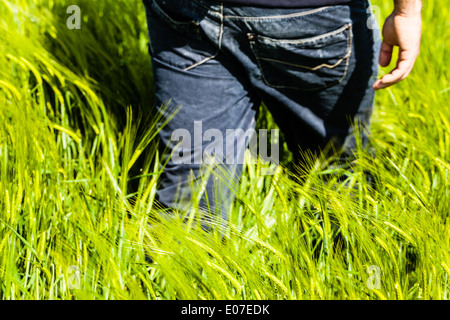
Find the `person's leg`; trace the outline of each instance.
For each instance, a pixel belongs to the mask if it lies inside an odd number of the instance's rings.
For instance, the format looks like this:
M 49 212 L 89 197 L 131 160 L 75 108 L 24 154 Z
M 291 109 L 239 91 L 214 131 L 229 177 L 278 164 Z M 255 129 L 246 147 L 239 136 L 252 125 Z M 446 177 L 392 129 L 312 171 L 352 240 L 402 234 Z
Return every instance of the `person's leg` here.
M 256 109 L 259 105 L 241 71 L 225 56 L 218 50 L 221 34 L 221 25 L 210 22 L 206 27 L 199 23 L 207 13 L 206 9 L 190 0 L 154 0 L 145 2 L 147 13 L 156 102 L 159 112 L 164 115 L 164 121 L 169 120 L 162 128 L 159 135 L 162 148 L 169 151 L 164 158 L 168 161 L 164 169 L 157 191 L 157 199 L 164 207 L 188 210 L 191 204 L 192 197 L 197 195 L 198 188 L 206 181 L 203 194 L 198 205 L 209 213 L 227 220 L 228 214 L 242 167 L 245 148 L 248 142 L 243 134 L 237 134 L 237 141 L 230 139 L 227 129 L 241 129 L 243 133 L 252 131 L 254 127 Z M 215 167 L 210 177 L 206 176 L 202 170 L 207 161 L 206 154 L 215 153 L 216 159 L 223 164 Z M 212 217 L 207 217 L 203 224 L 203 228 L 208 228 L 207 220 Z M 210 39 L 205 38 L 205 33 L 209 34 Z M 180 141 L 182 145 L 175 146 Z

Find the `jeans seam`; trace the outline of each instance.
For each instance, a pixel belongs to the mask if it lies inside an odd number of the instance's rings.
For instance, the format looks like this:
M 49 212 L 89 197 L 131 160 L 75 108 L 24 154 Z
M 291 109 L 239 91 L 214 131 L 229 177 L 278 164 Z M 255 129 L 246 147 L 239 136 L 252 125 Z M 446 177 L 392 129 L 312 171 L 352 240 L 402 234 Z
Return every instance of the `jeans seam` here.
M 302 17 L 304 16 L 308 16 L 321 12 L 330 8 L 333 8 L 330 6 L 324 6 L 326 7 L 321 7 L 316 9 L 300 12 L 282 15 L 268 16 L 257 16 L 253 17 L 243 16 L 225 15 L 224 18 L 236 20 L 248 21 L 271 20 L 285 19 Z
M 330 32 L 320 35 L 304 39 L 297 40 L 293 39 L 274 39 L 262 36 L 258 36 L 258 38 L 264 39 L 268 39 L 269 41 L 281 43 L 287 43 L 300 44 L 312 42 L 326 38 L 340 33 L 349 28 L 352 24 L 348 23 L 346 24 L 340 28 Z
M 211 10 L 211 8 L 196 0 L 191 0 L 199 5 L 207 9 L 209 9 L 210 13 L 223 18 L 231 19 L 246 20 L 258 20 L 275 19 L 279 19 L 299 17 L 314 14 L 322 11 L 328 9 L 335 7 L 336 6 L 327 6 L 309 10 L 307 11 L 288 14 L 285 15 L 269 16 L 243 17 L 241 16 L 227 15 L 223 15 L 223 1 L 220 5 L 221 9 L 219 13 L 217 10 Z
M 224 26 L 223 21 L 223 14 L 221 14 L 221 18 L 219 30 L 218 47 L 218 48 L 215 54 L 200 61 L 191 66 L 184 69 L 183 71 L 188 71 L 203 64 L 204 63 L 212 59 L 216 58 L 219 53 L 221 49 L 223 33 Z M 222 2 L 220 7 L 221 13 L 223 13 L 223 4 Z

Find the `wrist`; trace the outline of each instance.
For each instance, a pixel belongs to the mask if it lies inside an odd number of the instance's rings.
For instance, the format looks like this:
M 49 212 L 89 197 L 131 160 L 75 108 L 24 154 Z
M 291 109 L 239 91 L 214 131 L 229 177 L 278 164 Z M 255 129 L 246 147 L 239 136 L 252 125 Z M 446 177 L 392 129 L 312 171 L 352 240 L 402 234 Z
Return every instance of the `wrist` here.
M 393 14 L 396 15 L 408 17 L 414 17 L 421 16 L 422 8 L 422 0 L 395 0 L 394 3 L 394 9 Z

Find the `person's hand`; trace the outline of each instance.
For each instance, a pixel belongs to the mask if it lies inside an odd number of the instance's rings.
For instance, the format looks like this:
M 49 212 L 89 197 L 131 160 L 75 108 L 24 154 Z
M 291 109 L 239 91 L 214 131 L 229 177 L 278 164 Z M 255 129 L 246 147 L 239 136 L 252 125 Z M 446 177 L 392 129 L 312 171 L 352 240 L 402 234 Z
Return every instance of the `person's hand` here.
M 396 68 L 375 82 L 373 86 L 375 90 L 386 88 L 399 82 L 406 78 L 412 70 L 420 51 L 420 47 L 422 31 L 422 20 L 420 12 L 416 13 L 406 14 L 398 13 L 394 11 L 387 19 L 383 28 L 383 40 L 380 53 L 379 62 L 382 67 L 386 67 L 390 64 L 394 46 L 399 46 L 399 55 Z

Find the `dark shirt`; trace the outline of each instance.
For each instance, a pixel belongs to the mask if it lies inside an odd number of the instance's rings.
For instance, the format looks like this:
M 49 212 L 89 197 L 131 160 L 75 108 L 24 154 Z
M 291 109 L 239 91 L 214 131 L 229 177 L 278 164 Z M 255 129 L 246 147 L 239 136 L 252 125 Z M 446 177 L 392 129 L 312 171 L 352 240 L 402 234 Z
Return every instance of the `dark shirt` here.
M 223 2 L 228 3 L 251 6 L 267 7 L 286 8 L 294 8 L 317 7 L 331 5 L 335 5 L 348 3 L 352 0 L 223 0 Z

